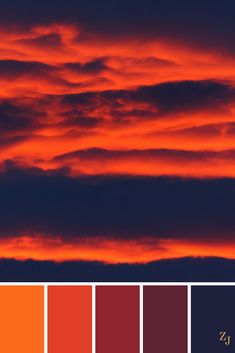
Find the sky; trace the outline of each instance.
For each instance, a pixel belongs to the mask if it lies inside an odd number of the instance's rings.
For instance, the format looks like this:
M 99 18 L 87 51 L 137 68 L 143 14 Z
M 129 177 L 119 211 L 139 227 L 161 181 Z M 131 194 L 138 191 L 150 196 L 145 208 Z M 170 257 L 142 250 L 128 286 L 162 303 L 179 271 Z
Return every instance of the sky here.
M 63 262 L 70 261 L 99 262 L 110 265 L 127 264 L 148 264 L 155 261 L 196 257 L 219 257 L 235 259 L 235 22 L 235 6 L 233 2 L 154 0 L 45 1 L 9 0 L 1 2 L 0 11 L 0 259 L 6 259 Z

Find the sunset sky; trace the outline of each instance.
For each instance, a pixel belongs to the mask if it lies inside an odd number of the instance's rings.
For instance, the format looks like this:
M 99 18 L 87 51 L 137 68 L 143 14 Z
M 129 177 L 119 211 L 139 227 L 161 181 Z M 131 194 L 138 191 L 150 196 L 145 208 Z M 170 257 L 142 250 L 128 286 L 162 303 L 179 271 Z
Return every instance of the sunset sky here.
M 0 234 L 0 258 L 64 261 L 99 261 L 107 263 L 146 263 L 163 259 L 212 256 L 235 259 L 235 5 L 231 2 L 155 0 L 89 0 L 56 0 L 36 2 L 9 0 L 0 4 Z

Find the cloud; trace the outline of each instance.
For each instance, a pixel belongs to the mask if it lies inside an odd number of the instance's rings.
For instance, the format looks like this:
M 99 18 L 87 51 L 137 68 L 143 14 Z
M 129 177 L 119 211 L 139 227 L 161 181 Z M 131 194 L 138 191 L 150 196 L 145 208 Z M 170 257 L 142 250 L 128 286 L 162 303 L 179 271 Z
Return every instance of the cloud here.
M 16 103 L 8 101 L 2 101 L 0 104 L 0 129 L 4 135 L 4 132 L 11 132 L 15 133 L 23 131 L 31 131 L 37 127 L 38 129 L 40 125 L 39 118 L 43 116 L 40 112 L 34 111 L 27 109 L 27 107 L 21 106 Z
M 42 63 L 36 62 L 28 62 L 9 60 L 1 60 L 0 63 L 0 78 L 16 79 L 24 75 L 46 75 L 50 74 L 50 66 L 47 65 Z
M 164 149 L 130 150 L 109 150 L 95 148 L 91 149 L 76 151 L 57 156 L 52 161 L 53 166 L 70 168 L 73 175 L 78 175 L 82 173 L 89 175 L 106 174 L 117 174 L 155 176 L 166 175 L 194 177 L 204 178 L 209 177 L 234 177 L 234 171 L 228 167 L 233 165 L 235 150 L 215 151 L 170 150 Z M 222 167 L 219 171 L 219 166 Z
M 109 90 L 101 92 L 93 91 L 76 94 L 48 94 L 27 96 L 24 91 L 23 96 L 0 99 L 0 117 L 1 141 L 4 151 L 1 161 L 6 159 L 21 160 L 24 165 L 45 169 L 70 168 L 73 175 L 86 174 L 109 174 L 152 175 L 174 175 L 200 177 L 233 177 L 233 151 L 235 147 L 233 136 L 234 106 L 234 89 L 231 84 L 215 81 L 188 81 L 172 82 L 151 86 L 142 86 L 128 90 Z M 28 70 L 28 64 L 32 71 L 37 70 L 37 63 L 17 64 L 15 68 L 19 75 L 24 75 L 24 70 Z M 12 62 L 6 62 L 10 72 Z M 88 64 L 78 65 L 82 69 Z M 14 145 L 18 149 L 11 149 Z
M 24 39 L 20 40 L 22 41 L 18 41 L 21 43 L 29 46 L 43 48 L 49 50 L 52 48 L 59 49 L 59 50 L 63 48 L 63 44 L 61 36 L 59 33 L 48 33 L 50 34 L 40 35 L 36 38 Z
M 26 124 L 34 126 L 39 123 L 39 120 L 35 120 L 35 116 L 42 117 L 44 114 L 43 124 L 51 124 L 50 117 L 46 117 L 48 111 L 55 107 L 57 107 L 60 118 L 57 125 L 65 125 L 73 127 L 78 126 L 92 127 L 106 119 L 110 120 L 114 123 L 129 122 L 133 124 L 135 119 L 159 119 L 171 114 L 183 114 L 187 112 L 195 113 L 197 111 L 229 111 L 230 107 L 234 100 L 235 94 L 232 87 L 223 83 L 206 81 L 187 81 L 185 82 L 167 83 L 154 86 L 145 87 L 141 87 L 135 90 L 123 90 L 74 94 L 57 96 L 50 95 L 38 98 L 22 99 L 8 99 L 2 100 L 0 107 L 0 123 L 3 127 L 8 125 L 17 130 L 18 125 L 23 130 Z M 6 61 L 0 63 L 0 74 L 2 69 L 5 76 L 28 75 L 36 73 L 40 76 L 49 70 L 47 66 L 36 63 L 29 63 Z M 90 63 L 83 65 L 77 64 L 81 70 L 87 70 L 86 67 L 94 63 Z M 30 119 L 33 114 L 34 120 Z
M 58 66 L 56 65 L 49 65 L 39 62 L 20 61 L 12 60 L 0 60 L 0 77 L 3 79 L 18 79 L 23 76 L 30 76 L 38 78 L 42 75 L 49 76 L 55 75 L 54 76 L 62 79 L 62 70 L 66 69 L 71 71 L 71 73 L 78 74 L 91 74 L 96 75 L 106 69 L 106 67 L 102 60 L 97 60 L 88 62 L 83 64 L 78 62 L 74 63 L 73 62 Z
M 22 281 L 27 282 L 112 282 L 204 282 L 227 282 L 234 281 L 235 265 L 234 260 L 228 260 L 221 258 L 183 258 L 185 259 L 157 261 L 147 264 L 127 265 L 129 264 L 111 265 L 104 264 L 97 262 L 74 262 L 56 263 L 48 261 L 43 262 L 30 260 L 26 261 L 18 261 L 10 259 L 0 261 L 0 281 L 7 282 L 18 282 Z
M 153 237 L 157 239 L 175 239 L 200 240 L 206 242 L 217 239 L 225 241 L 233 238 L 235 227 L 233 214 L 234 196 L 234 179 L 206 180 L 159 178 L 97 177 L 72 179 L 61 175 L 49 174 L 39 171 L 24 172 L 23 170 L 16 170 L 12 168 L 1 175 L 0 185 L 1 199 L 0 232 L 3 237 L 10 236 L 21 236 L 29 232 L 56 235 L 69 239 L 75 237 L 95 237 L 99 236 L 123 239 L 140 239 L 144 237 Z
M 234 136 L 235 106 L 234 17 L 235 7 L 232 3 L 221 6 L 213 2 L 160 1 L 116 0 L 85 1 L 65 0 L 36 2 L 11 0 L 0 3 L 0 144 L 1 148 L 0 169 L 0 254 L 38 258 L 43 254 L 57 260 L 77 259 L 77 254 L 82 254 L 81 258 L 105 261 L 150 261 L 157 258 L 191 255 L 217 256 L 221 248 L 225 257 L 234 257 L 233 244 L 235 226 L 233 214 L 235 177 L 234 160 L 235 143 Z
M 75 73 L 85 73 L 98 74 L 104 71 L 107 67 L 102 59 L 96 59 L 98 60 L 91 61 L 83 64 L 79 63 L 68 63 L 63 66 Z
M 98 33 L 104 36 L 109 36 L 113 38 L 129 36 L 147 38 L 171 38 L 176 41 L 183 41 L 193 45 L 220 48 L 230 51 L 234 51 L 234 23 L 233 19 L 235 10 L 234 5 L 230 2 L 223 5 L 210 1 L 205 2 L 201 0 L 189 3 L 185 0 L 177 1 L 171 0 L 167 2 L 161 1 L 148 0 L 147 2 L 131 0 L 127 3 L 123 0 L 102 0 L 98 2 L 81 0 L 77 1 L 73 0 L 66 1 L 64 0 L 47 2 L 44 0 L 39 3 L 32 3 L 27 0 L 22 0 L 19 4 L 16 0 L 12 0 L 7 2 L 5 1 L 1 4 L 2 12 L 2 21 L 6 23 L 10 22 L 24 24 L 22 25 L 61 22 L 78 24 L 87 31 L 94 33 Z
M 235 99 L 235 93 L 234 88 L 225 83 L 213 81 L 193 81 L 173 82 L 169 82 L 154 86 L 137 88 L 137 91 L 130 95 L 130 97 L 139 102 L 143 101 L 157 106 L 159 110 L 159 115 L 172 113 L 176 114 L 191 111 L 209 109 L 213 110 L 216 109 L 221 109 L 225 104 L 230 102 Z
M 229 110 L 229 104 L 233 103 L 235 98 L 235 90 L 230 84 L 211 80 L 191 81 L 169 82 L 151 86 L 143 86 L 133 90 L 123 90 L 107 91 L 96 93 L 87 93 L 75 95 L 66 95 L 62 98 L 63 104 L 69 104 L 79 107 L 88 105 L 94 112 L 98 107 L 107 106 L 110 111 L 112 117 L 121 119 L 135 118 L 139 117 L 144 119 L 153 118 L 157 119 L 166 115 L 171 114 L 177 115 L 189 112 L 194 113 L 198 111 L 217 111 Z

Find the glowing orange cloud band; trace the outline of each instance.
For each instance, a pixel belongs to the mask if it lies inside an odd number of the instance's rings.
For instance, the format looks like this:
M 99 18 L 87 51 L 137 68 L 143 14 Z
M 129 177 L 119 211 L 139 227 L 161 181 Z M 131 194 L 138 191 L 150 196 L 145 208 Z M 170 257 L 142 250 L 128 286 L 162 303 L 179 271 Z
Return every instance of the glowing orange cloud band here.
M 32 237 L 27 236 L 8 240 L 1 240 L 0 245 L 0 258 L 13 258 L 19 260 L 33 259 L 36 260 L 50 260 L 58 262 L 69 261 L 99 261 L 107 263 L 146 263 L 157 260 L 173 258 L 180 258 L 189 256 L 196 257 L 220 257 L 222 256 L 226 258 L 235 259 L 235 244 L 213 244 L 199 243 L 175 240 L 165 240 L 155 241 L 149 238 L 146 242 L 136 241 L 128 241 L 97 239 L 90 241 L 82 239 L 79 241 L 71 243 L 65 243 L 59 239 L 50 239 L 46 240 L 41 237 Z
M 1 73 L 0 97 L 6 97 L 41 94 L 66 94 L 84 92 L 92 90 L 100 91 L 112 89 L 124 89 L 136 87 L 142 85 L 152 85 L 164 82 L 188 80 L 202 80 L 214 78 L 232 81 L 235 77 L 235 64 L 233 58 L 214 52 L 199 51 L 191 48 L 174 44 L 169 41 L 156 40 L 141 42 L 136 39 L 130 39 L 112 42 L 105 39 L 88 34 L 86 40 L 80 36 L 79 29 L 72 26 L 59 24 L 50 26 L 32 27 L 31 31 L 23 32 L 20 28 L 8 29 L 3 27 L 0 31 L 0 60 L 15 60 L 13 61 L 40 63 L 48 66 L 48 72 L 26 71 L 14 78 L 14 82 L 10 81 L 5 73 Z M 69 63 L 78 63 L 82 65 L 100 59 L 104 60 L 106 66 L 101 72 L 76 70 L 71 66 L 64 66 Z M 51 35 L 58 36 L 58 44 L 52 41 L 48 43 L 46 38 Z
M 93 98 L 94 107 L 89 101 L 86 106 L 78 103 L 72 106 L 62 100 L 63 96 L 84 93 L 101 93 L 108 90 L 134 90 L 141 86 L 148 86 L 171 82 L 178 82 L 186 80 L 219 80 L 235 87 L 235 60 L 227 54 L 197 49 L 185 45 L 175 44 L 169 40 L 150 40 L 142 42 L 136 38 L 128 38 L 112 42 L 106 38 L 89 33 L 83 36 L 83 28 L 61 24 L 52 24 L 45 26 L 33 26 L 27 31 L 19 27 L 9 28 L 0 27 L 0 104 L 10 103 L 21 112 L 14 119 L 18 122 L 28 112 L 29 127 L 21 130 L 18 123 L 18 130 L 13 126 L 0 128 L 2 139 L 0 164 L 9 158 L 22 167 L 37 167 L 47 170 L 68 167 L 72 176 L 83 174 L 93 175 L 98 174 L 165 175 L 203 177 L 235 177 L 232 158 L 226 158 L 223 151 L 235 149 L 235 131 L 233 125 L 235 121 L 235 103 L 233 99 L 228 102 L 221 102 L 218 108 L 194 106 L 190 111 L 172 111 L 160 117 L 158 105 L 120 98 L 103 100 L 98 95 Z M 55 157 L 60 155 L 90 148 L 127 151 L 132 150 L 162 149 L 189 151 L 220 152 L 222 156 L 217 156 L 199 159 L 174 159 L 169 156 L 155 159 L 150 156 L 146 158 L 127 158 L 95 160 L 89 161 L 72 158 L 59 162 Z M 85 115 L 91 125 L 79 126 L 79 117 Z M 123 117 L 123 123 L 116 121 L 116 115 Z

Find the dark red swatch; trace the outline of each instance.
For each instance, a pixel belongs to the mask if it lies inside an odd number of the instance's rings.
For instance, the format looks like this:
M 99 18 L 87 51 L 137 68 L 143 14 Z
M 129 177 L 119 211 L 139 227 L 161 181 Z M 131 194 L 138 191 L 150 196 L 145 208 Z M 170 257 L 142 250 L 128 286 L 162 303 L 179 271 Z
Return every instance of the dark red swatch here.
M 96 289 L 96 353 L 139 353 L 139 287 L 135 286 L 98 286 Z
M 181 286 L 144 286 L 144 353 L 187 353 L 187 287 Z

